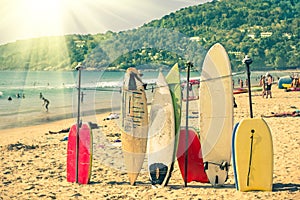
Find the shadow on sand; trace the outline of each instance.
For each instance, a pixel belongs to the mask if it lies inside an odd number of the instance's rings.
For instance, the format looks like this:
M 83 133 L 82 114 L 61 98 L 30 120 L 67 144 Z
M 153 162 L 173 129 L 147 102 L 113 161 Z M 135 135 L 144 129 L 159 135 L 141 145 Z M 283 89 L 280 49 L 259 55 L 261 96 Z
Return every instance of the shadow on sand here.
M 222 189 L 235 189 L 235 185 L 233 184 L 223 184 L 225 185 L 215 187 L 208 183 L 206 184 L 194 185 L 191 183 L 192 184 L 187 184 L 187 187 L 190 188 L 205 188 L 203 189 L 207 188 Z M 180 189 L 185 188 L 184 183 L 181 185 L 170 185 L 168 186 L 172 189 Z
M 285 184 L 281 183 L 274 183 L 273 186 L 273 190 L 274 192 L 285 191 L 295 192 L 300 190 L 300 184 L 290 183 Z
M 118 182 L 116 181 L 109 181 L 111 182 L 107 182 L 107 184 L 114 185 L 130 185 L 129 181 Z M 150 183 L 146 183 L 138 181 L 136 181 L 135 184 L 135 186 L 139 186 L 137 185 L 144 186 L 151 186 L 151 184 Z
M 273 192 L 288 191 L 292 192 L 296 192 L 300 190 L 300 184 L 290 183 L 285 184 L 281 183 L 274 183 L 273 186 Z M 219 190 L 226 189 L 235 189 L 235 185 L 233 184 L 226 184 L 222 186 L 216 187 L 211 186 L 213 185 L 208 184 L 204 184 L 198 185 L 188 184 L 187 187 L 190 188 L 208 188 L 221 189 Z M 106 184 L 117 185 L 129 185 L 129 182 L 121 182 L 111 181 Z M 176 190 L 185 188 L 184 184 L 180 185 L 172 185 L 174 184 L 166 186 Z M 151 186 L 151 184 L 150 183 L 136 182 L 135 186 L 136 185 Z M 94 184 L 96 183 L 91 183 Z

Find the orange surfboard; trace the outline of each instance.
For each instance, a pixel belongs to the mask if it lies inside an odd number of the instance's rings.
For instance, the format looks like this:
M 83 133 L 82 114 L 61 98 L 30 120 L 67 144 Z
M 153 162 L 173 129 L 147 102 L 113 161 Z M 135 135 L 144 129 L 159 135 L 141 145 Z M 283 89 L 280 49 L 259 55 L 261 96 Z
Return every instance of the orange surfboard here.
M 67 157 L 67 181 L 70 182 L 76 182 L 76 175 L 77 177 L 77 182 L 81 184 L 85 184 L 89 183 L 91 174 L 92 162 L 92 151 L 93 153 L 92 144 L 93 144 L 92 139 L 92 133 L 88 123 L 83 123 L 79 131 L 79 140 L 78 153 L 78 157 L 77 159 L 76 151 L 76 147 L 77 125 L 75 124 L 71 127 L 68 138 Z M 76 172 L 76 167 L 78 172 L 77 174 Z
M 209 181 L 204 169 L 203 158 L 202 156 L 200 140 L 195 130 L 191 128 L 189 128 L 188 133 L 188 157 L 187 182 L 197 181 L 198 182 L 205 183 L 209 183 Z M 180 130 L 179 142 L 178 147 L 177 154 L 177 158 L 179 166 L 183 178 L 184 180 L 185 170 L 185 146 L 186 132 L 185 128 Z

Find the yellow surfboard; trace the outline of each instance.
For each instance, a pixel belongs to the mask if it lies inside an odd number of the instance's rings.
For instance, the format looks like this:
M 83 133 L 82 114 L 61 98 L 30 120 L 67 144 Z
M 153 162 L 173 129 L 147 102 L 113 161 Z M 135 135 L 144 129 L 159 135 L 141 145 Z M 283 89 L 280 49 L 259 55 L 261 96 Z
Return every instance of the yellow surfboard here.
M 269 128 L 266 122 L 261 118 L 245 118 L 235 126 L 233 133 L 232 141 L 233 167 L 235 178 L 236 186 L 237 190 L 242 191 L 252 191 L 256 190 L 265 191 L 272 191 L 273 173 L 273 146 L 271 133 Z

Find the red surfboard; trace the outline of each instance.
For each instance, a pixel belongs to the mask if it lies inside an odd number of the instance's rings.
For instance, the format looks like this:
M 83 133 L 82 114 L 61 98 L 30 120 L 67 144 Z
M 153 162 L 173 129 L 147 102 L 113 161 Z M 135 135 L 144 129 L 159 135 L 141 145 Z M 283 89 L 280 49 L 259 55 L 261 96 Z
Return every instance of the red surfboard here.
M 67 181 L 70 182 L 76 182 L 76 169 L 78 166 L 78 176 L 77 181 L 81 184 L 85 184 L 89 183 L 90 178 L 91 174 L 92 160 L 92 143 L 93 145 L 92 138 L 92 133 L 88 123 L 83 123 L 79 131 L 79 140 L 78 155 L 78 159 L 76 159 L 76 144 L 77 126 L 76 124 L 72 125 L 71 129 L 70 130 L 68 138 L 67 157 Z
M 188 133 L 188 157 L 187 182 L 195 181 L 203 183 L 209 183 L 209 181 L 204 169 L 203 158 L 202 156 L 200 140 L 195 130 L 191 128 L 189 128 Z M 180 133 L 177 154 L 177 158 L 179 166 L 183 178 L 184 180 L 185 174 L 185 155 L 186 141 L 185 143 L 186 135 L 186 130 L 181 128 Z

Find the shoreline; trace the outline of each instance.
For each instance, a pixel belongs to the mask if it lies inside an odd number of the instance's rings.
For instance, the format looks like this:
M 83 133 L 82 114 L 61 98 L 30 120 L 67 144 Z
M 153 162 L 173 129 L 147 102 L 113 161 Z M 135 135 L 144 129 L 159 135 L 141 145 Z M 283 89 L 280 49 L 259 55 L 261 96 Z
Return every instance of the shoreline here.
M 45 125 L 49 123 L 55 122 L 63 120 L 67 120 L 74 119 L 74 123 L 76 121 L 76 117 L 74 117 L 74 113 L 65 113 L 56 115 L 48 113 L 44 112 L 46 113 L 42 113 L 43 115 L 43 117 L 38 118 L 27 121 L 24 123 L 20 123 L 1 126 L 0 131 L 0 133 L 8 129 L 17 128 L 25 128 L 29 126 L 32 126 Z M 98 114 L 96 113 L 104 113 L 111 112 L 116 110 L 120 110 L 120 107 L 108 107 L 106 108 L 102 108 L 94 110 L 85 110 L 84 112 L 84 116 L 81 118 L 85 118 L 90 119 L 95 118 Z

